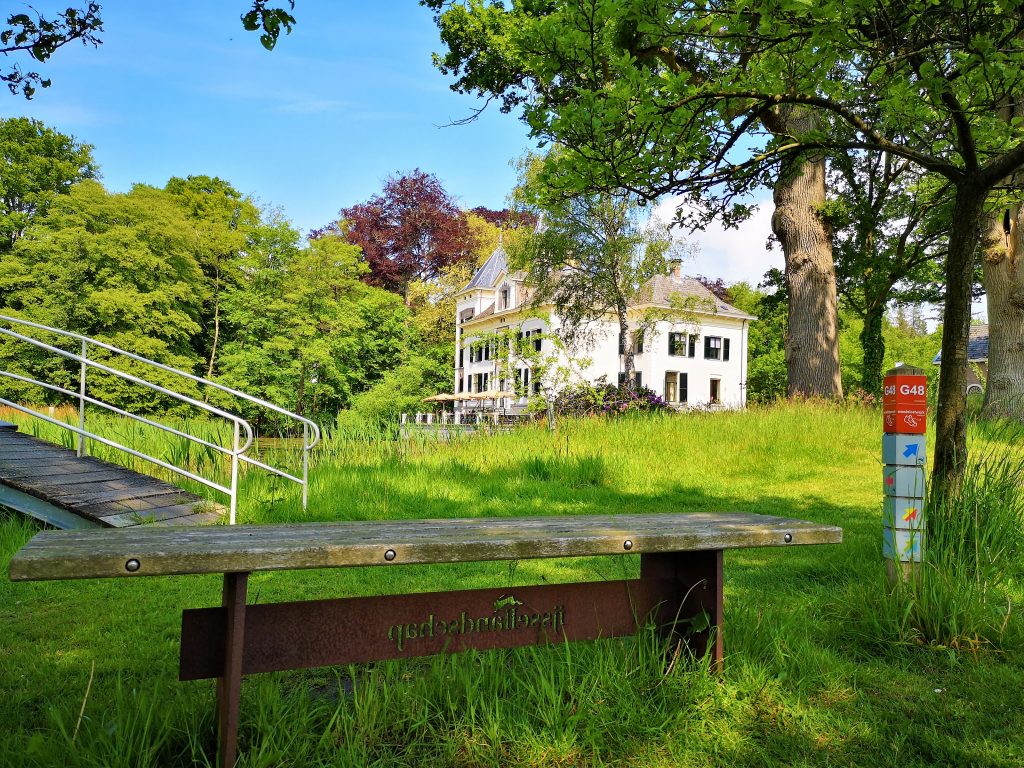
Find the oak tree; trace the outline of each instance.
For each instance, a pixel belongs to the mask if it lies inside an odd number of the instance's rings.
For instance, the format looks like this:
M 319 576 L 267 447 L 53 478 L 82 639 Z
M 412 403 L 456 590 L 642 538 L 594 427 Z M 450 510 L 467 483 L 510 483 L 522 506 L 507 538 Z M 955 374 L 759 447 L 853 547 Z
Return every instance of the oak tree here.
M 648 198 L 675 192 L 694 196 L 693 218 L 735 211 L 740 196 L 786 175 L 792 163 L 852 150 L 886 152 L 909 161 L 950 186 L 949 245 L 944 267 L 945 309 L 933 480 L 937 487 L 958 476 L 966 459 L 965 376 L 972 287 L 989 194 L 1024 164 L 1024 141 L 996 110 L 1024 86 L 1024 9 L 998 0 L 966 0 L 952 8 L 926 0 L 824 0 L 815 4 L 797 0 L 721 0 L 700 4 L 638 0 L 565 0 L 516 6 L 514 20 L 501 7 L 468 2 L 439 15 L 449 54 L 439 64 L 457 78 L 456 87 L 500 96 L 509 109 L 521 104 L 535 134 L 570 148 L 548 172 L 549 184 L 570 190 L 626 188 Z M 787 109 L 800 119 L 783 126 L 770 125 L 774 114 Z

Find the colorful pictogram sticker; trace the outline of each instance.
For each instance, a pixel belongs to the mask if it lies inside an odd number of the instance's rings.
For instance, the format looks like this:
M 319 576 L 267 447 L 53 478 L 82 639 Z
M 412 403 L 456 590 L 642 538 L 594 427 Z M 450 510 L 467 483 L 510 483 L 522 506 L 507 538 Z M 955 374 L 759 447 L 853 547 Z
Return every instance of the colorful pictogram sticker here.
M 920 562 L 924 541 L 924 533 L 917 530 L 900 530 L 885 528 L 883 534 L 883 556 L 888 559 L 897 560 L 904 562 Z
M 923 499 L 887 496 L 884 500 L 882 522 L 884 527 L 901 530 L 914 530 L 919 531 L 923 529 L 925 513 Z
M 882 464 L 893 466 L 922 466 L 926 464 L 926 438 L 922 435 L 898 434 L 883 434 L 882 443 Z
M 885 465 L 883 469 L 883 493 L 888 496 L 896 496 L 920 499 L 926 495 L 926 473 L 924 467 L 918 466 L 893 466 Z

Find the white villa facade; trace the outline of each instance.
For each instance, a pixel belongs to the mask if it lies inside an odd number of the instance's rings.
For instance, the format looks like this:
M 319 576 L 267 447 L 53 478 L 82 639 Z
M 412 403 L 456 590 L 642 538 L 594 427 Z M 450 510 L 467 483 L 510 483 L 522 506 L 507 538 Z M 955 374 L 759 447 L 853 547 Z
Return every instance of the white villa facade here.
M 559 369 L 576 381 L 617 383 L 624 379 L 617 318 L 610 316 L 587 327 L 586 340 L 571 349 L 555 343 L 561 323 L 554 305 L 530 306 L 530 290 L 524 283 L 525 274 L 509 272 L 505 254 L 500 245 L 457 296 L 456 355 L 454 370 L 454 392 L 457 398 L 487 392 L 517 392 L 516 396 L 494 397 L 494 406 L 513 413 L 527 409 L 527 394 L 540 394 L 551 385 L 534 376 L 530 362 L 499 354 L 494 344 L 481 344 L 490 338 L 509 336 L 526 340 L 541 357 L 558 363 L 546 367 Z M 635 306 L 630 306 L 631 326 L 650 309 L 664 309 L 667 317 L 680 317 L 671 309 L 681 301 L 688 307 L 685 320 L 659 319 L 634 341 L 634 359 L 637 381 L 677 407 L 703 407 L 744 408 L 746 401 L 748 326 L 753 317 L 721 301 L 697 280 L 680 276 L 677 266 L 672 274 L 655 278 L 647 284 Z M 464 411 L 473 400 L 456 401 L 456 411 Z

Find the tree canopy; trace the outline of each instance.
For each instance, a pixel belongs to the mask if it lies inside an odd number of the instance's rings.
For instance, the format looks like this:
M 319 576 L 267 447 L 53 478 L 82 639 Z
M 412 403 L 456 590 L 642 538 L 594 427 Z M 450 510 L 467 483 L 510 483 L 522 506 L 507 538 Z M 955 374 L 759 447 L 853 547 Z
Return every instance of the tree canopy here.
M 464 213 L 435 176 L 417 169 L 407 174 L 390 176 L 385 181 L 382 191 L 365 202 L 341 209 L 339 222 L 323 230 L 318 234 L 337 233 L 361 249 L 369 268 L 366 278 L 367 282 L 401 294 L 405 293 L 411 280 L 436 278 L 443 270 L 455 263 L 472 260 L 476 243 Z
M 947 182 L 951 186 L 950 240 L 945 268 L 946 304 L 934 478 L 940 482 L 957 474 L 966 456 L 964 382 L 971 290 L 988 193 L 1024 163 L 1024 146 L 1017 122 L 1004 120 L 998 108 L 1021 92 L 1024 81 L 1024 51 L 1019 46 L 1024 14 L 1018 6 L 997 0 L 968 0 L 954 8 L 924 0 L 826 0 L 820 3 L 728 0 L 698 5 L 640 0 L 561 0 L 511 5 L 425 1 L 439 12 L 437 19 L 447 49 L 437 64 L 455 79 L 454 89 L 499 98 L 506 110 L 520 105 L 535 136 L 568 147 L 545 172 L 550 187 L 567 191 L 627 189 L 647 199 L 676 192 L 693 199 L 684 216 L 696 226 L 717 214 L 732 220 L 745 213 L 741 195 L 771 183 L 789 158 L 855 150 L 888 152 Z M 789 113 L 780 130 L 772 121 Z
M 0 120 L 0 252 L 10 249 L 36 216 L 45 214 L 56 197 L 69 192 L 74 183 L 97 176 L 97 167 L 93 159 L 91 146 L 79 143 L 75 138 L 48 127 L 38 120 L 20 117 Z
M 631 324 L 628 309 L 651 278 L 668 273 L 672 256 L 678 250 L 667 226 L 655 220 L 644 221 L 647 212 L 628 196 L 605 193 L 578 194 L 567 198 L 547 199 L 543 188 L 536 185 L 534 171 L 540 160 L 525 163 L 523 183 L 516 194 L 540 222 L 536 232 L 511 251 L 510 268 L 524 270 L 534 303 L 550 302 L 557 306 L 561 324 L 557 334 L 570 348 L 585 340 L 589 325 L 609 314 L 616 317 L 619 328 L 619 345 L 626 385 L 631 386 L 635 379 L 633 334 L 644 332 L 635 322 Z

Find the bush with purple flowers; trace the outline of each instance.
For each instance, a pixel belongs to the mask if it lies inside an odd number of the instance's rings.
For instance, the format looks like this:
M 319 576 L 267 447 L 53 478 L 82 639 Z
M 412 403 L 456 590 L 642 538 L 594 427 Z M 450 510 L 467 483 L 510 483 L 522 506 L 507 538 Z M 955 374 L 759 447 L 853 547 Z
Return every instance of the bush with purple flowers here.
M 555 408 L 559 415 L 580 416 L 615 416 L 630 413 L 660 412 L 670 410 L 669 404 L 652 390 L 645 387 L 631 387 L 624 384 L 616 385 L 599 382 L 595 385 L 585 384 L 577 384 L 561 392 L 555 402 Z

